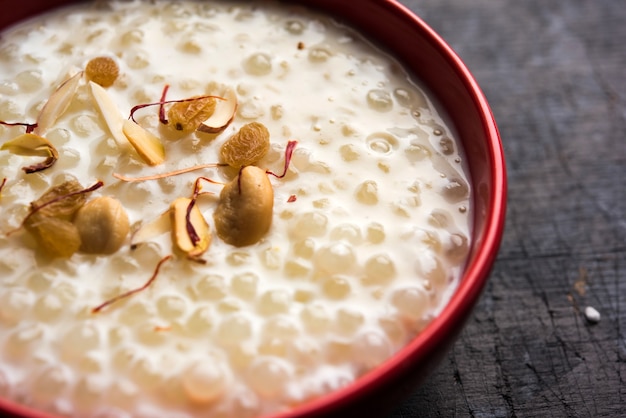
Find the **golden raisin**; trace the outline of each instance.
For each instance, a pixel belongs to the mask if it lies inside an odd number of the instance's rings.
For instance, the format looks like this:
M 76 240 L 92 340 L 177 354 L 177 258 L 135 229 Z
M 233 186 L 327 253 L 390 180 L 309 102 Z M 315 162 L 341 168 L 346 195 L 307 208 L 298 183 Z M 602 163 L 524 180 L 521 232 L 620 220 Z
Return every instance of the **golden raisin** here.
M 53 257 L 69 257 L 79 250 L 81 243 L 80 235 L 76 226 L 69 221 L 53 217 L 37 216 L 40 214 L 35 214 L 30 219 L 27 229 L 36 237 L 39 247 L 47 254 Z
M 90 60 L 85 68 L 85 72 L 87 79 L 92 81 L 97 84 L 101 85 L 103 87 L 111 87 L 119 75 L 119 68 L 115 60 L 109 57 L 97 57 Z
M 199 127 L 201 123 L 208 119 L 213 113 L 216 106 L 216 102 L 215 98 L 198 96 L 185 101 L 176 103 L 169 108 L 168 115 L 169 125 L 178 131 L 189 133 L 194 131 Z
M 261 160 L 269 151 L 270 143 L 270 135 L 268 130 L 262 123 L 252 122 L 241 127 L 239 131 L 227 140 L 222 146 L 220 150 L 220 156 L 222 161 L 230 166 L 237 168 L 254 164 Z
M 44 217 L 54 217 L 70 221 L 78 209 L 83 206 L 87 199 L 86 195 L 78 192 L 84 188 L 77 180 L 73 179 L 51 188 L 35 201 L 31 202 L 31 209 L 37 210 L 37 215 Z M 31 219 L 27 219 L 27 226 L 29 221 L 33 221 Z M 36 209 L 40 207 L 41 205 L 41 209 Z

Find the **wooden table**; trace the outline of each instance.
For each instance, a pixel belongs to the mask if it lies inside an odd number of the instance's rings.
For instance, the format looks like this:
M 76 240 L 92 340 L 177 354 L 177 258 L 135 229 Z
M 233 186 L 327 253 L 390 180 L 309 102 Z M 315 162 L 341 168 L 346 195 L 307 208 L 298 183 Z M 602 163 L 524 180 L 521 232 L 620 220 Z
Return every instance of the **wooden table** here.
M 389 417 L 609 417 L 626 416 L 626 3 L 619 0 L 403 0 L 453 47 L 470 68 L 488 98 L 500 129 L 507 160 L 510 195 L 505 236 L 490 281 L 469 323 L 448 356 L 434 375 Z M 583 311 L 590 305 L 602 315 L 599 323 L 588 322 Z

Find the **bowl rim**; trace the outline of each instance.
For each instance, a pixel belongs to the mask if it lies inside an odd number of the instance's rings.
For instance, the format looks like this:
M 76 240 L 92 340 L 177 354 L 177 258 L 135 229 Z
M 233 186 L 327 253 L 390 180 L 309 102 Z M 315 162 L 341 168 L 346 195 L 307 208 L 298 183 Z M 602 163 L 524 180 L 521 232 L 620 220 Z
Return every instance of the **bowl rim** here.
M 415 337 L 389 359 L 345 387 L 308 401 L 287 411 L 265 415 L 266 418 L 293 418 L 317 415 L 321 416 L 357 402 L 377 389 L 392 382 L 405 365 L 424 358 L 440 349 L 439 342 L 448 337 L 449 329 L 457 329 L 467 318 L 480 296 L 489 276 L 499 248 L 504 230 L 507 194 L 506 168 L 500 134 L 494 117 L 486 98 L 469 69 L 449 44 L 421 18 L 398 0 L 369 0 L 368 3 L 374 4 L 419 31 L 422 37 L 441 54 L 462 82 L 466 92 L 470 95 L 473 103 L 481 119 L 481 125 L 488 140 L 487 149 L 489 154 L 491 194 L 485 205 L 490 211 L 485 223 L 480 247 L 474 251 L 471 263 L 467 266 L 459 285 L 442 311 Z M 58 418 L 54 415 L 0 397 L 0 411 L 26 418 Z M 49 0 L 45 10 L 71 3 L 77 3 L 86 0 Z M 18 22 L 34 14 L 35 6 L 28 4 L 18 16 Z M 0 21 L 0 32 L 11 25 Z M 310 5 L 307 0 L 294 0 L 306 6 Z M 322 0 L 332 2 L 337 0 Z

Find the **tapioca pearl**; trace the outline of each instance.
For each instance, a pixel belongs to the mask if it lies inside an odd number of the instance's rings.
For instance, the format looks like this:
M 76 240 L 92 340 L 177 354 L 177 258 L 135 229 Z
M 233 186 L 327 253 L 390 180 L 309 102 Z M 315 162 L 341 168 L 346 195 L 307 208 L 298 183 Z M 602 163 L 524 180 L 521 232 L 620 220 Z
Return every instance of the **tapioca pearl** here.
M 5 100 L 0 100 L 0 120 L 7 121 L 20 121 L 22 112 L 19 105 L 15 100 L 7 99 L 3 99 Z
M 320 304 L 310 304 L 303 308 L 300 314 L 300 318 L 305 329 L 312 334 L 318 334 L 326 332 L 332 324 L 332 318 L 327 308 Z
M 104 133 L 100 125 L 98 120 L 95 116 L 88 114 L 79 114 L 73 118 L 70 122 L 73 131 L 79 136 L 86 138 L 96 134 L 100 135 Z
M 373 180 L 366 180 L 357 186 L 355 193 L 356 200 L 361 203 L 367 205 L 375 205 L 379 202 L 378 189 L 378 184 Z
M 195 404 L 204 405 L 212 403 L 222 397 L 225 391 L 228 386 L 229 376 L 227 369 L 223 367 L 221 360 L 209 358 L 194 361 L 183 373 L 181 377 L 181 381 L 184 392 L 190 402 Z
M 404 152 L 406 156 L 410 162 L 414 163 L 422 161 L 430 161 L 431 157 L 432 157 L 432 153 L 431 149 L 427 146 L 419 144 L 410 144 L 405 148 Z
M 301 372 L 309 370 L 324 361 L 324 351 L 320 339 L 314 337 L 300 336 L 300 337 L 292 339 L 288 349 L 288 357 L 295 366 L 297 372 Z
M 260 118 L 264 116 L 266 111 L 265 104 L 257 98 L 253 98 L 241 101 L 240 100 L 237 110 L 237 115 L 244 119 L 251 120 L 255 120 Z
M 448 136 L 444 136 L 439 139 L 438 144 L 440 150 L 443 155 L 453 155 L 455 152 L 455 148 L 454 141 L 450 138 Z
M 125 341 L 132 339 L 132 333 L 129 327 L 117 324 L 112 326 L 108 329 L 107 336 L 108 347 L 115 347 Z
M 100 329 L 93 322 L 84 322 L 73 326 L 66 334 L 65 334 L 60 342 L 64 358 L 68 361 L 73 361 L 78 358 L 84 353 L 101 347 L 102 343 L 102 338 Z
M 261 338 L 261 339 L 258 345 L 258 353 L 262 355 L 272 356 L 277 357 L 285 357 L 287 354 L 290 341 L 284 338 L 274 337 L 270 338 Z
M 354 362 L 354 351 L 353 342 L 347 339 L 332 337 L 325 343 L 325 353 L 326 359 L 329 363 L 337 365 L 340 364 L 350 364 Z
M 293 243 L 293 251 L 296 256 L 301 257 L 305 259 L 311 259 L 315 253 L 316 247 L 315 241 L 311 238 L 306 238 Z
M 257 309 L 260 314 L 265 316 L 269 316 L 288 312 L 289 308 L 292 303 L 292 296 L 289 291 L 281 289 L 273 289 L 265 292 L 261 295 L 257 303 Z
M 145 390 L 150 390 L 161 386 L 166 377 L 165 375 L 166 371 L 162 369 L 155 359 L 146 356 L 138 358 L 136 362 L 132 366 L 132 371 L 131 371 L 134 381 Z
M 351 308 L 341 308 L 337 310 L 335 322 L 335 326 L 338 333 L 342 335 L 349 336 L 354 335 L 354 333 L 358 331 L 365 321 L 365 317 L 363 313 L 355 309 Z
M 124 60 L 130 69 L 139 70 L 146 68 L 150 65 L 150 55 L 146 51 L 138 49 L 134 49 L 125 52 Z M 143 103 L 148 103 L 147 101 Z
M 457 265 L 464 262 L 469 252 L 469 238 L 464 234 L 459 232 L 449 234 L 444 241 L 444 251 L 445 257 L 453 263 Z
M 280 247 L 273 247 L 265 248 L 259 251 L 259 258 L 263 266 L 270 270 L 278 270 L 283 264 L 283 253 Z
M 57 295 L 51 294 L 44 294 L 43 296 L 39 297 L 34 306 L 33 311 L 39 320 L 48 323 L 56 321 L 65 310 L 65 305 Z
M 87 412 L 93 410 L 98 403 L 101 402 L 104 395 L 108 389 L 108 383 L 106 377 L 100 374 L 88 374 L 79 378 L 79 379 L 75 386 L 74 391 L 75 406 L 76 406 L 78 410 Z
M 311 274 L 313 269 L 310 261 L 299 258 L 300 259 L 287 260 L 284 267 L 284 272 L 287 278 L 293 279 L 306 278 Z
M 0 321 L 6 325 L 14 325 L 21 321 L 28 313 L 32 308 L 35 302 L 35 295 L 29 290 L 21 288 L 15 288 L 5 291 L 0 298 Z
M 122 325 L 133 326 L 148 321 L 156 315 L 156 310 L 153 303 L 149 303 L 146 301 L 134 300 L 128 301 L 120 301 L 121 304 L 127 303 L 120 307 L 119 320 Z
M 84 373 L 96 373 L 94 374 L 102 373 L 105 368 L 104 365 L 105 362 L 100 353 L 96 352 L 89 352 L 81 357 L 77 364 L 77 370 Z
M 432 251 L 436 253 L 441 252 L 442 248 L 442 243 L 438 233 L 436 231 L 422 228 L 416 228 L 412 234 L 419 242 L 423 244 Z
M 138 360 L 140 352 L 139 346 L 135 345 L 131 345 L 127 342 L 130 340 L 125 340 L 127 341 L 122 341 L 120 345 L 114 346 L 112 349 L 111 363 L 112 367 L 116 370 L 125 372 Z
M 368 370 L 378 365 L 391 356 L 393 352 L 391 343 L 385 335 L 377 331 L 368 331 L 358 336 L 355 341 L 353 346 L 354 350 L 354 360 L 364 368 L 364 371 Z
M 16 75 L 15 80 L 23 92 L 31 93 L 43 87 L 43 78 L 42 74 L 40 70 L 27 70 L 21 72 Z
M 226 416 L 234 416 L 238 418 L 253 418 L 261 415 L 261 405 L 258 396 L 253 391 L 246 388 L 239 388 L 233 395 L 232 413 Z
M 190 288 L 190 293 L 195 297 L 201 300 L 219 300 L 225 297 L 228 291 L 225 279 L 223 276 L 216 274 L 209 274 L 200 277 Z
M 416 208 L 421 207 L 421 198 L 418 196 L 408 196 L 399 199 L 391 204 L 391 209 L 394 214 L 400 217 L 405 218 L 411 218 L 414 213 L 416 212 Z
M 295 322 L 288 317 L 284 316 L 279 316 L 268 319 L 265 323 L 261 331 L 261 339 L 268 341 L 272 339 L 280 339 L 286 341 L 296 339 L 300 334 L 299 328 Z
M 70 388 L 73 382 L 74 377 L 71 372 L 67 367 L 60 365 L 52 365 L 44 368 L 37 376 L 34 380 L 31 395 L 36 404 L 42 404 L 50 402 L 66 393 Z
M 217 308 L 218 312 L 226 314 L 242 311 L 245 305 L 245 303 L 239 299 L 231 296 L 228 296 L 223 299 L 217 304 Z
M 319 64 L 328 61 L 334 54 L 333 50 L 329 45 L 323 44 L 317 44 L 319 45 L 314 45 L 309 48 L 308 58 L 310 62 Z
M 228 253 L 226 257 L 226 261 L 230 266 L 237 267 L 245 265 L 250 263 L 252 259 L 252 255 L 250 251 L 238 250 L 240 251 L 233 251 Z
M 374 244 L 378 244 L 384 241 L 386 237 L 385 231 L 383 225 L 377 222 L 372 222 L 367 225 L 367 230 L 366 235 L 367 241 Z
M 259 280 L 258 274 L 251 272 L 246 272 L 237 274 L 232 277 L 230 287 L 232 294 L 233 294 L 245 300 L 250 300 L 256 297 Z
M 396 308 L 401 316 L 414 320 L 423 317 L 425 310 L 427 310 L 429 306 L 429 298 L 427 293 L 421 288 L 414 286 L 407 287 L 396 289 L 391 296 L 391 302 Z
M 156 303 L 158 314 L 163 318 L 167 320 L 173 320 L 177 319 L 181 317 L 186 313 L 188 304 L 186 300 L 180 296 L 172 294 L 173 295 L 165 295 L 159 298 Z
M 311 237 L 321 237 L 327 233 L 328 223 L 328 217 L 324 214 L 316 211 L 314 212 L 306 212 L 297 216 L 289 222 L 289 236 L 295 241 L 299 241 Z
M 356 225 L 348 223 L 344 223 L 337 226 L 331 230 L 330 234 L 330 238 L 337 241 L 342 240 L 346 241 L 353 245 L 358 245 L 363 242 L 363 238 L 361 232 L 361 228 Z
M 58 169 L 68 170 L 75 167 L 80 163 L 81 159 L 81 155 L 79 151 L 73 148 L 63 147 L 58 150 L 59 157 L 55 167 Z
M 365 272 L 365 276 L 364 283 L 370 285 L 376 285 L 389 283 L 390 281 L 394 279 L 397 273 L 395 263 L 392 257 L 386 253 L 381 253 L 372 256 L 366 261 L 364 266 Z
M 5 95 L 14 95 L 18 94 L 20 89 L 17 83 L 16 83 L 12 81 L 1 81 L 0 84 L 0 94 Z
M 454 204 L 462 202 L 469 199 L 469 194 L 470 192 L 468 183 L 465 180 L 458 177 L 450 177 L 447 182 L 442 188 L 442 193 L 447 202 Z
M 188 54 L 195 55 L 200 54 L 203 50 L 202 44 L 199 40 L 194 37 L 189 37 L 182 41 L 178 46 L 178 51 Z
M 135 383 L 123 376 L 118 376 L 117 378 L 112 380 L 107 394 L 112 404 L 113 402 L 121 408 L 128 409 L 135 401 L 139 396 L 141 392 Z
M 390 93 L 383 89 L 373 89 L 367 92 L 366 99 L 367 104 L 370 108 L 379 112 L 389 112 L 393 107 L 393 101 Z
M 174 324 L 170 325 L 161 325 L 160 323 L 150 322 L 144 322 L 146 323 L 137 324 L 134 329 L 136 341 L 145 347 L 154 347 L 161 346 L 170 341 L 175 328 L 174 329 Z
M 61 128 L 54 128 L 46 133 L 46 138 L 57 147 L 67 144 L 71 138 L 71 133 L 67 129 Z
M 349 276 L 336 275 L 332 275 L 323 279 L 322 284 L 322 291 L 324 295 L 328 298 L 332 300 L 339 300 L 347 298 L 351 293 L 352 290 Z
M 283 27 L 289 34 L 294 35 L 300 35 L 304 32 L 306 28 L 305 24 L 298 20 L 288 20 L 284 23 Z
M 291 380 L 293 373 L 293 369 L 292 365 L 281 359 L 270 357 L 260 357 L 253 362 L 248 369 L 247 374 L 247 380 L 251 388 L 264 397 L 274 399 L 284 396 L 287 384 Z
M 140 29 L 132 29 L 122 34 L 120 38 L 120 43 L 124 46 L 130 46 L 134 44 L 141 44 L 145 37 L 145 32 Z
M 417 257 L 416 265 L 419 276 L 427 280 L 432 287 L 436 289 L 441 289 L 447 285 L 448 285 L 448 280 L 449 274 L 445 266 L 436 254 L 429 252 L 422 252 Z
M 317 251 L 313 258 L 315 266 L 318 270 L 327 274 L 339 274 L 348 272 L 352 270 L 356 263 L 356 255 L 352 246 L 346 242 L 340 241 L 324 246 Z
M 229 346 L 228 349 L 228 361 L 232 369 L 239 372 L 245 369 L 259 356 L 254 342 L 250 341 L 247 341 L 242 343 Z
M 193 336 L 202 337 L 207 335 L 215 326 L 215 315 L 210 306 L 205 305 L 199 307 L 192 313 L 187 321 L 186 326 L 187 331 Z
M 293 300 L 298 303 L 305 304 L 309 303 L 317 296 L 317 292 L 314 291 L 310 289 L 295 289 L 294 291 Z
M 377 132 L 370 135 L 366 138 L 366 143 L 369 150 L 378 155 L 388 155 L 393 153 L 398 148 L 399 144 L 398 140 L 395 136 L 385 132 Z
M 258 52 L 251 55 L 244 59 L 243 66 L 244 71 L 250 75 L 261 76 L 267 75 L 271 73 L 272 69 L 272 58 L 269 54 L 262 52 Z
M 404 345 L 408 342 L 409 335 L 408 331 L 401 321 L 401 319 L 394 315 L 389 315 L 385 316 L 381 316 L 378 320 L 378 324 L 389 340 L 395 347 L 400 347 Z
M 45 339 L 46 329 L 42 323 L 22 323 L 15 328 L 7 337 L 5 349 L 8 357 L 16 360 L 33 355 L 35 349 L 43 343 L 41 342 Z
M 253 336 L 254 327 L 252 322 L 246 315 L 239 313 L 235 313 L 226 317 L 219 323 L 217 331 L 217 338 L 220 343 L 227 346 L 239 344 L 249 339 Z

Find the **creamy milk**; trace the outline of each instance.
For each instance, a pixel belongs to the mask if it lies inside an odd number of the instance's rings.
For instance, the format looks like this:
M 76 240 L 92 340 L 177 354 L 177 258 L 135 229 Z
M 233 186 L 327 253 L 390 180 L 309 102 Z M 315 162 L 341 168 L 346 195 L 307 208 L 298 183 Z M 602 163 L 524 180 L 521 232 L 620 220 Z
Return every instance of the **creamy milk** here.
M 96 56 L 112 56 L 120 66 L 120 78 L 107 90 L 124 116 L 137 104 L 158 102 L 165 84 L 170 84 L 168 99 L 182 99 L 233 87 L 240 103 L 234 121 L 219 135 L 197 133 L 181 136 L 159 124 L 158 107 L 143 108 L 135 114 L 138 123 L 164 140 L 167 161 L 156 167 L 147 166 L 128 144 L 114 140 L 100 114 L 84 79 L 68 110 L 46 135 L 60 153 L 53 168 L 27 175 L 20 168 L 37 160 L 0 151 L 0 180 L 7 178 L 0 200 L 0 391 L 4 397 L 61 415 L 95 417 L 248 417 L 280 411 L 345 386 L 394 354 L 439 313 L 457 284 L 467 255 L 471 213 L 469 183 L 454 133 L 425 91 L 393 60 L 345 26 L 297 7 L 209 2 L 99 2 L 61 10 L 9 29 L 0 40 L 0 121 L 33 122 L 54 88 Z M 271 150 L 258 166 L 281 174 L 288 140 L 299 141 L 285 178 L 270 177 L 275 197 L 271 231 L 257 244 L 237 249 L 221 241 L 214 232 L 212 215 L 221 185 L 205 183 L 197 204 L 213 230 L 213 243 L 200 264 L 177 254 L 163 266 L 150 288 L 93 314 L 92 309 L 106 300 L 145 283 L 161 258 L 173 252 L 170 236 L 166 233 L 132 251 L 128 244 L 109 257 L 76 254 L 68 259 L 50 259 L 38 252 L 36 242 L 25 232 L 5 236 L 27 216 L 29 203 L 71 174 L 87 187 L 101 179 L 106 185 L 89 196 L 114 196 L 124 204 L 134 228 L 158 218 L 176 197 L 189 197 L 197 176 L 227 183 L 235 173 L 231 169 L 211 168 L 165 179 L 130 183 L 118 181 L 113 172 L 134 178 L 218 161 L 219 146 L 243 125 L 253 121 L 262 122 L 271 133 Z M 24 132 L 24 127 L 0 126 L 0 144 Z

